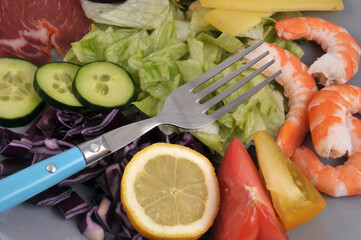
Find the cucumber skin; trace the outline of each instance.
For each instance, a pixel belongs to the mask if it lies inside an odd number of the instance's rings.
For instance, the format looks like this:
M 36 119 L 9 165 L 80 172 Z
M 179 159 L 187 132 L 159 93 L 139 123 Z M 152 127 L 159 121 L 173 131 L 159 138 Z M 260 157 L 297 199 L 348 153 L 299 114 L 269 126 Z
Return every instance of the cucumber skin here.
M 46 105 L 47 104 L 43 101 L 42 101 L 29 113 L 26 115 L 22 117 L 10 119 L 0 117 L 0 126 L 3 127 L 10 127 L 8 128 L 16 127 L 20 127 L 24 126 L 29 123 L 37 117 Z M 38 66 L 30 61 L 22 58 L 10 57 L 1 57 L 0 59 L 9 59 L 18 61 L 24 61 L 28 63 L 33 65 L 38 68 Z
M 37 105 L 32 112 L 22 117 L 18 118 L 10 119 L 0 118 L 0 126 L 5 127 L 10 127 L 8 128 L 16 127 L 20 127 L 25 125 L 29 123 L 37 117 L 41 112 L 46 105 L 47 104 L 43 101 Z
M 134 92 L 132 97 L 124 104 L 116 106 L 108 107 L 106 107 L 94 104 L 89 102 L 84 98 L 81 95 L 78 91 L 75 86 L 75 80 L 73 83 L 73 92 L 75 96 L 81 104 L 95 111 L 102 112 L 108 112 L 114 109 L 125 110 L 129 108 L 131 103 L 134 101 L 138 100 L 137 99 L 138 94 L 137 93 L 136 88 L 134 88 Z
M 60 109 L 64 110 L 68 110 L 76 112 L 76 111 L 80 111 L 84 110 L 84 106 L 71 106 L 58 101 L 54 99 L 45 92 L 39 85 L 36 78 L 37 72 L 36 72 L 34 77 L 33 86 L 35 91 L 45 102 L 54 107 Z M 66 62 L 66 63 L 74 65 L 79 66 L 79 65 L 69 62 Z M 51 62 L 50 64 L 57 63 L 55 62 Z M 41 68 L 40 66 L 37 71 Z
M 94 104 L 89 102 L 84 98 L 82 96 L 79 92 L 76 86 L 76 81 L 78 73 L 80 69 L 78 71 L 74 78 L 72 85 L 72 89 L 75 96 L 81 104 L 92 109 L 96 111 L 103 112 L 108 112 L 114 109 L 125 110 L 129 108 L 130 104 L 134 101 L 136 101 L 138 96 L 137 89 L 137 88 L 134 81 L 132 77 L 127 70 L 117 64 L 110 62 L 109 62 L 122 68 L 129 76 L 134 86 L 134 91 L 132 97 L 125 103 L 121 105 L 109 107 L 106 107 L 99 105 Z M 102 61 L 92 61 L 82 66 L 84 66 L 91 63 L 98 62 L 104 62 Z
M 74 111 L 74 112 L 84 110 L 84 107 L 80 107 L 72 106 L 65 104 L 62 103 L 56 100 L 51 97 L 44 91 L 41 88 L 38 84 L 36 80 L 37 79 L 34 79 L 33 86 L 35 91 L 45 102 L 54 107 L 60 109 Z

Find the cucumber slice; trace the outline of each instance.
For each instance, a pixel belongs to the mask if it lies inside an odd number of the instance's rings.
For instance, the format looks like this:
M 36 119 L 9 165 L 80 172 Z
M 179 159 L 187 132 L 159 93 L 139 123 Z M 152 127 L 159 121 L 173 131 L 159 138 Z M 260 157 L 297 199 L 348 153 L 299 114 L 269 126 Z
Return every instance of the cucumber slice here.
M 72 86 L 73 80 L 80 66 L 72 63 L 64 62 L 54 62 L 52 63 L 48 63 L 42 66 L 36 71 L 35 76 L 34 85 L 34 89 L 43 100 L 53 106 L 60 109 L 66 109 L 74 111 L 81 109 L 83 106 L 75 97 L 72 90 Z
M 77 73 L 73 82 L 73 91 L 75 96 L 84 106 L 88 106 L 94 109 L 101 110 L 99 111 L 109 110 L 113 108 L 126 109 L 132 101 L 136 99 L 137 95 L 134 83 L 128 72 L 118 65 L 110 62 L 102 61 L 95 61 L 81 66 Z
M 45 105 L 40 97 L 36 93 L 34 90 L 33 85 L 34 76 L 37 69 L 36 65 L 26 60 L 13 58 L 0 58 L 0 125 L 4 127 L 16 127 L 25 125 L 35 118 L 40 112 Z

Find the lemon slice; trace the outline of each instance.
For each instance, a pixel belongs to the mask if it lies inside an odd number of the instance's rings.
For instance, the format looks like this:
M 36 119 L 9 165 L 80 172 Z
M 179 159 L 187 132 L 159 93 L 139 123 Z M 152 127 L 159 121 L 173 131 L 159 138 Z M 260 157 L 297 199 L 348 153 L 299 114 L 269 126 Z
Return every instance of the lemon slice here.
M 156 143 L 142 150 L 135 155 L 125 168 L 121 183 L 121 199 L 127 214 L 132 224 L 138 232 L 147 238 L 152 239 L 197 239 L 209 229 L 215 218 L 219 208 L 219 189 L 217 180 L 214 169 L 208 159 L 199 153 L 189 148 L 179 145 L 164 143 Z

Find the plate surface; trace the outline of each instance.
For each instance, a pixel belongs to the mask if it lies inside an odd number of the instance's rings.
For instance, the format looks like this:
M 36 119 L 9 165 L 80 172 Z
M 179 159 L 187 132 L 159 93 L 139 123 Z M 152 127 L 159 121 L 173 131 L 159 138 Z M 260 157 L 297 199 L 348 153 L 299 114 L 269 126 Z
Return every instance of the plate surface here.
M 29 239 L 46 240 L 50 239 L 55 240 L 81 240 L 86 239 L 79 232 L 76 225 L 77 220 L 64 220 L 63 216 L 54 208 L 46 207 L 39 207 L 24 203 L 0 215 L 0 240 L 10 240 Z M 311 221 L 300 226 L 293 230 L 288 232 L 289 238 L 293 240 L 315 239 L 320 240 L 348 240 L 361 239 L 361 196 L 356 196 L 339 198 L 335 198 L 323 195 L 327 202 L 327 208 L 323 211 Z M 345 27 L 352 36 L 361 44 L 361 35 L 359 19 L 361 15 L 361 1 L 357 0 L 343 0 L 345 7 L 344 11 L 330 12 L 305 12 L 303 15 L 319 17 L 339 25 Z M 301 59 L 306 65 L 310 65 L 314 60 L 323 53 L 318 46 L 312 43 L 304 46 L 305 56 Z M 361 86 L 361 72 L 358 73 L 348 84 Z M 305 145 L 312 146 L 309 136 L 305 141 Z M 15 129 L 21 132 L 24 128 Z

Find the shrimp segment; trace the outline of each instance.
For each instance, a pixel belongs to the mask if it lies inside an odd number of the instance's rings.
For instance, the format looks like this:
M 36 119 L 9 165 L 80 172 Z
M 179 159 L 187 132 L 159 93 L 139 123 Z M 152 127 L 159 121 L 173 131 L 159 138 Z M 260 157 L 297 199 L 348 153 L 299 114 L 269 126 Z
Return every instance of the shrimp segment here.
M 267 43 L 263 43 L 263 44 L 247 55 L 243 60 L 248 61 L 267 51 L 271 53 L 254 65 L 257 69 L 258 68 L 274 58 L 275 62 L 262 73 L 269 76 L 281 69 L 282 73 L 275 79 L 284 89 L 284 93 L 288 99 L 289 112 L 287 113 L 286 120 L 279 133 L 276 141 L 283 151 L 290 157 L 297 147 L 301 146 L 306 134 L 309 130 L 308 117 L 308 113 L 307 109 L 309 102 L 317 91 L 316 83 L 313 77 L 307 73 L 307 66 L 302 63 L 298 58 L 289 52 L 275 45 Z
M 334 167 L 328 165 L 324 165 L 312 151 L 306 147 L 298 148 L 295 152 L 291 159 L 315 186 L 320 191 L 335 197 L 357 195 L 361 194 L 361 143 L 359 139 L 361 139 L 361 121 L 354 117 L 351 118 L 352 126 L 351 134 L 355 140 L 354 146 L 357 150 L 344 164 Z
M 314 96 L 309 104 L 309 121 L 312 139 L 313 144 L 317 153 L 323 157 L 330 157 L 335 158 L 343 156 L 347 153 L 349 156 L 353 155 L 354 149 L 351 134 L 351 126 L 352 114 L 357 113 L 361 108 L 361 88 L 359 87 L 347 85 L 335 85 L 326 87 L 321 90 Z
M 334 167 L 328 165 L 324 165 L 312 151 L 306 147 L 298 148 L 295 152 L 291 159 L 310 180 L 318 190 L 335 197 L 361 194 L 361 121 L 357 118 L 352 116 L 352 114 L 361 111 L 361 88 L 356 86 L 344 85 L 336 85 L 326 87 L 318 92 L 313 98 L 309 105 L 309 120 L 311 128 L 311 136 L 316 152 L 325 157 L 339 157 L 344 155 L 348 155 L 348 160 L 342 165 Z
M 309 68 L 308 73 L 319 79 L 320 83 L 326 86 L 330 85 L 347 83 L 357 72 L 360 60 L 360 55 L 361 51 L 360 47 L 354 38 L 343 28 L 328 21 L 313 17 L 297 17 L 283 19 L 275 23 L 275 26 L 278 36 L 287 40 L 293 40 L 303 38 L 314 41 L 319 44 L 326 53 L 314 62 Z

